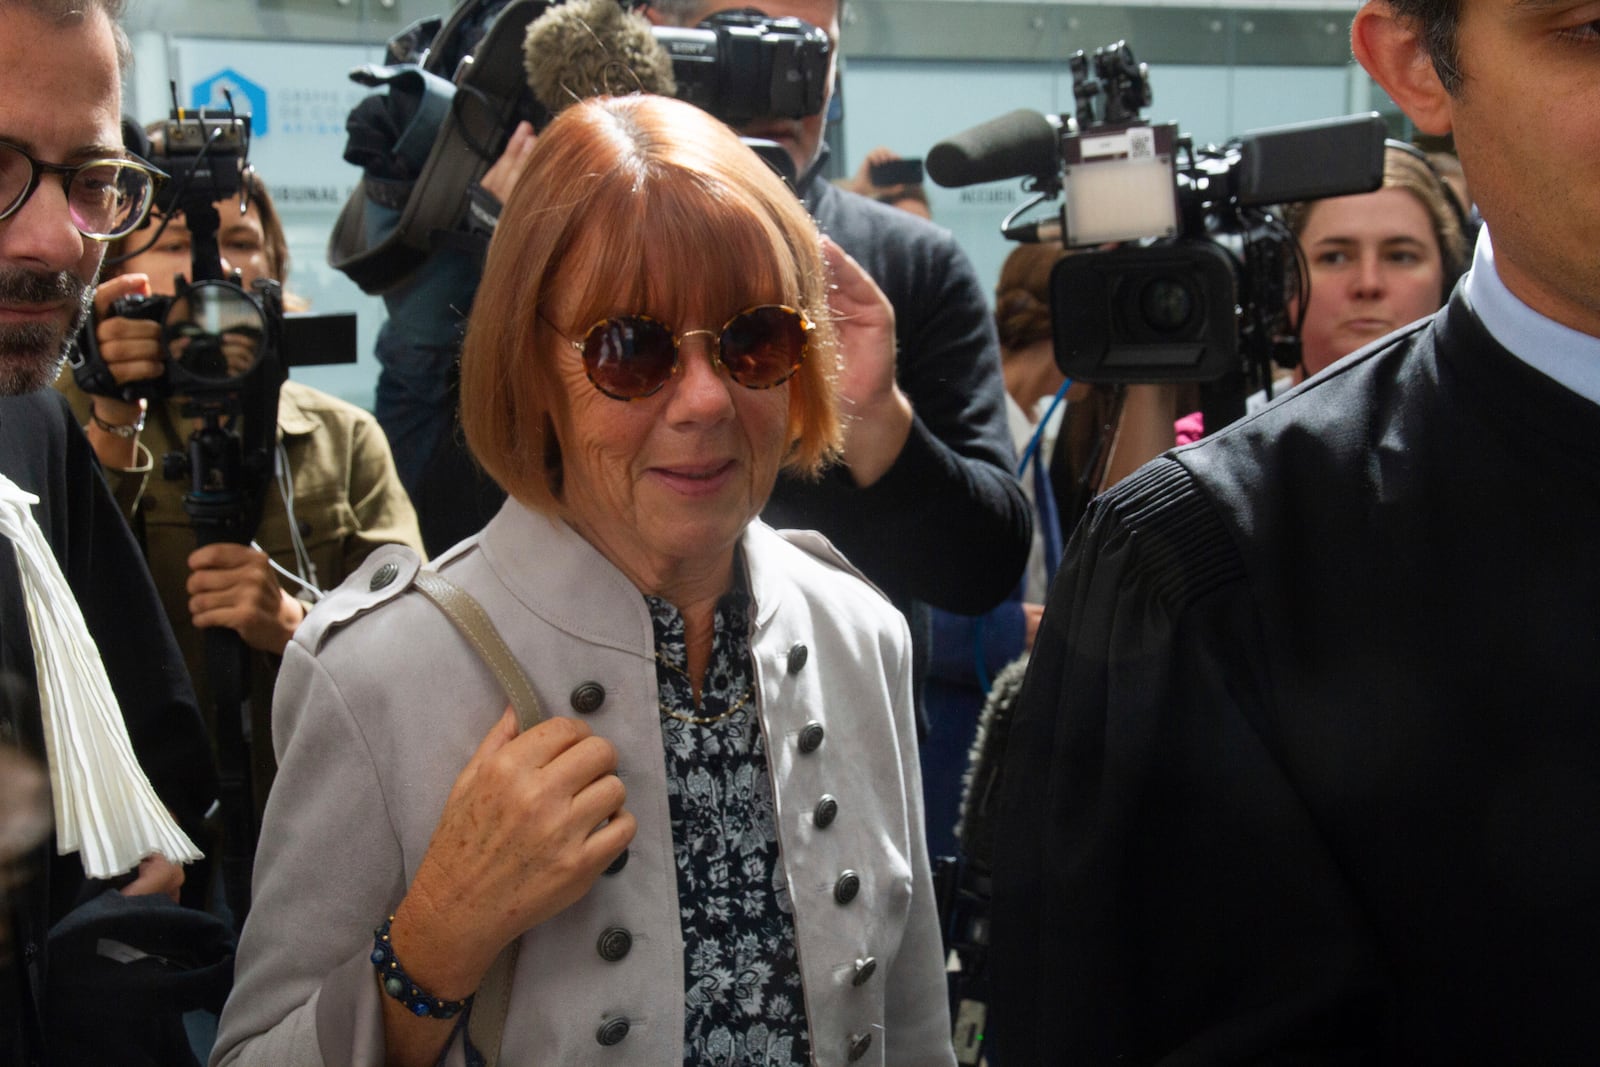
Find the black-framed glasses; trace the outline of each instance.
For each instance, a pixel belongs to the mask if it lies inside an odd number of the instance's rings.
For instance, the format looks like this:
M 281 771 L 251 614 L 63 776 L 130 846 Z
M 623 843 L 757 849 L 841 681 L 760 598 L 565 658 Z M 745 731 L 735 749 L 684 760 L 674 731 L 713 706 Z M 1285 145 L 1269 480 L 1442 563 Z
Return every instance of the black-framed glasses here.
M 0 140 L 0 222 L 13 216 L 27 203 L 46 174 L 58 175 L 62 181 L 72 223 L 85 238 L 105 242 L 127 235 L 142 223 L 150 208 L 158 182 L 167 177 L 161 170 L 127 158 L 103 158 L 70 165 L 47 163 L 34 158 L 20 147 Z
M 785 383 L 803 364 L 814 324 L 799 310 L 782 304 L 752 306 L 734 315 L 718 330 L 698 329 L 676 334 L 667 325 L 646 315 L 634 314 L 608 317 L 592 325 L 580 341 L 562 337 L 581 354 L 590 383 L 607 396 L 624 401 L 648 397 L 661 389 L 680 369 L 679 347 L 685 339 L 702 334 L 712 339 L 716 357 L 734 381 L 750 389 L 769 389 Z

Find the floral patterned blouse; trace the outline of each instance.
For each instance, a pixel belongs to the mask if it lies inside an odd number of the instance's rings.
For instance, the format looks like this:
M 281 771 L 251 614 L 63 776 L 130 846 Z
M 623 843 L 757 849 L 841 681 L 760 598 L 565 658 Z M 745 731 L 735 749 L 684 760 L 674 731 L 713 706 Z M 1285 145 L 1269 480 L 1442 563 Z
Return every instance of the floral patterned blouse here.
M 688 676 L 684 621 L 674 606 L 658 598 L 647 597 L 654 627 L 667 780 L 685 956 L 685 1066 L 804 1067 L 812 1062 L 789 893 L 782 877 L 771 783 L 758 715 L 749 637 L 750 595 L 740 588 L 721 597 L 715 609 L 712 657 L 703 682 L 703 702 L 697 708 Z

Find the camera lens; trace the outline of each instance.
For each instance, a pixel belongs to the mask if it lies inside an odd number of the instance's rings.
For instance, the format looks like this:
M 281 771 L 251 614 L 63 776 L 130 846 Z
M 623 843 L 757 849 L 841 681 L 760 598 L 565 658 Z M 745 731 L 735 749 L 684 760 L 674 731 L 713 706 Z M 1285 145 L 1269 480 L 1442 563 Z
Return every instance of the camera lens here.
M 1141 289 L 1138 302 L 1141 317 L 1150 328 L 1161 333 L 1173 333 L 1186 329 L 1195 314 L 1196 303 L 1190 285 L 1184 280 L 1168 276 L 1152 278 Z

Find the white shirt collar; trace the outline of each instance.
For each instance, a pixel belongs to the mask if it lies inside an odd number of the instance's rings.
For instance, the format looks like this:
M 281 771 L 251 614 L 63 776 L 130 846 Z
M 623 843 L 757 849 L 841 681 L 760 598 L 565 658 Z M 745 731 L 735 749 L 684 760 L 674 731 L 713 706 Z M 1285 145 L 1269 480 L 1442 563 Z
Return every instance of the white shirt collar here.
M 1497 273 L 1488 225 L 1480 229 L 1472 267 L 1463 284 L 1463 295 L 1495 340 L 1525 363 L 1594 403 L 1600 403 L 1600 339 L 1548 319 L 1525 304 L 1507 288 Z

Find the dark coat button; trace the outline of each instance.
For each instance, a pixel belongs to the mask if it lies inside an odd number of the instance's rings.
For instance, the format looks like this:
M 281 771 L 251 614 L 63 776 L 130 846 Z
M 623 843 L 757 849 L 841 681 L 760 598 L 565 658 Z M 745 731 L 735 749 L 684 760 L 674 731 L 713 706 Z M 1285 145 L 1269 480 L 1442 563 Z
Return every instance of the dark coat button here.
M 795 643 L 788 649 L 786 667 L 789 674 L 796 674 L 805 666 L 809 655 L 807 646 L 802 643 Z
M 877 967 L 877 960 L 871 956 L 855 961 L 855 972 L 852 978 L 852 985 L 858 987 L 864 984 L 872 977 Z
M 604 871 L 604 875 L 613 875 L 621 871 L 627 864 L 629 857 L 629 850 L 625 847 Z
M 370 591 L 376 591 L 386 587 L 398 577 L 400 568 L 395 562 L 390 561 L 380 565 L 372 575 L 369 584 Z
M 830 795 L 824 794 L 819 800 L 813 814 L 813 822 L 818 828 L 825 829 L 831 825 L 837 816 L 838 806 L 836 799 Z
M 580 714 L 590 714 L 599 709 L 606 699 L 606 691 L 602 685 L 593 681 L 582 682 L 572 690 L 569 698 L 571 707 Z
M 834 889 L 834 896 L 837 902 L 842 905 L 850 903 L 858 894 L 860 887 L 860 878 L 857 872 L 847 869 L 837 879 Z
M 597 1042 L 603 1046 L 613 1046 L 621 1042 L 626 1036 L 630 1028 L 630 1022 L 624 1017 L 613 1017 L 605 1021 L 598 1029 L 596 1035 Z
M 597 942 L 597 950 L 601 958 L 608 962 L 617 962 L 626 957 L 632 949 L 632 935 L 627 929 L 620 927 L 611 927 L 603 931 Z
M 800 732 L 798 740 L 798 746 L 801 754 L 810 754 L 816 751 L 822 743 L 825 731 L 822 725 L 814 720 L 807 723 Z
M 309 520 L 304 519 L 300 519 L 297 524 L 299 534 L 303 537 L 307 537 L 311 536 L 313 529 Z
M 849 1062 L 854 1062 L 862 1058 L 868 1050 L 872 1042 L 872 1034 L 868 1032 L 851 1035 L 847 1056 Z

